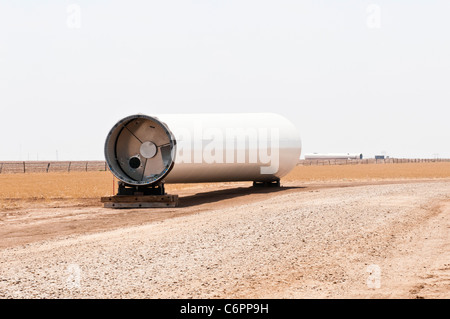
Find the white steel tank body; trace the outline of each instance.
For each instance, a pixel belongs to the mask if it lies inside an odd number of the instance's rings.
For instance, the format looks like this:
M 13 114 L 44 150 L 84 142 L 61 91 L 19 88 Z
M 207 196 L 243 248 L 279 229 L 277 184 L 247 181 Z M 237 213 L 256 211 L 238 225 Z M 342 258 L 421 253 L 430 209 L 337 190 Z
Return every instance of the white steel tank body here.
M 267 182 L 278 181 L 295 167 L 299 160 L 301 152 L 301 141 L 299 132 L 293 124 L 283 116 L 272 113 L 212 113 L 210 114 L 163 114 L 152 116 L 141 114 L 131 115 L 117 122 L 108 134 L 105 144 L 105 158 L 111 172 L 125 184 L 137 186 L 165 183 L 185 183 L 241 181 Z

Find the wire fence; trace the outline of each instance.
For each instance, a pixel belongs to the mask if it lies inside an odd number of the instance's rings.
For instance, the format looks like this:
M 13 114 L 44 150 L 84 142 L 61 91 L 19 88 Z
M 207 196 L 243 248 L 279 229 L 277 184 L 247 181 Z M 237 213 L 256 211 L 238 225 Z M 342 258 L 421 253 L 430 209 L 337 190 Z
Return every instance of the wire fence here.
M 72 172 L 104 171 L 108 170 L 107 165 L 105 161 L 54 161 L 50 162 L 46 161 L 11 161 L 7 162 L 0 162 L 0 174 L 29 173 Z M 346 165 L 369 164 L 409 163 L 450 162 L 450 159 L 413 159 L 389 158 L 387 159 L 331 159 L 309 160 L 300 160 L 297 165 L 302 166 L 333 165 Z
M 14 161 L 9 162 L 0 162 L 0 174 L 23 173 L 39 173 L 62 172 L 74 172 L 103 171 L 107 171 L 107 166 L 105 161 L 54 161 L 50 162 L 44 161 Z
M 418 159 L 396 158 L 377 159 L 371 158 L 373 159 L 328 159 L 306 160 L 300 160 L 297 165 L 302 166 L 325 165 L 342 165 L 373 164 L 389 164 L 412 163 L 421 163 L 444 162 L 450 162 L 450 159 L 440 159 L 442 158 L 434 159 Z

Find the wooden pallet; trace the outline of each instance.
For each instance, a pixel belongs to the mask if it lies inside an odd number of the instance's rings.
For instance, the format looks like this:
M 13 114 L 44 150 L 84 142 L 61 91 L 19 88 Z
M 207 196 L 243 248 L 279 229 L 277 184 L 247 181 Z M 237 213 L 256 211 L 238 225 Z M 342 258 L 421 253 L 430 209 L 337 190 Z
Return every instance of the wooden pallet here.
M 174 207 L 178 206 L 178 195 L 114 195 L 116 196 L 102 197 L 100 202 L 104 203 L 104 208 L 155 208 L 170 207 Z

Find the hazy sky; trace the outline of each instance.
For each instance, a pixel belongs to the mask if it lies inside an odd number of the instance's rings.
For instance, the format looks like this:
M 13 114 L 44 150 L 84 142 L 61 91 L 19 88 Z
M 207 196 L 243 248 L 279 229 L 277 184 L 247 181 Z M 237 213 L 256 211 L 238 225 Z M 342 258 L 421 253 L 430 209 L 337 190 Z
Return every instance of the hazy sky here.
M 304 152 L 362 152 L 366 158 L 383 152 L 394 157 L 450 157 L 450 1 L 319 1 L 175 0 L 155 1 L 33 1 L 1 0 L 0 8 L 0 160 L 84 160 L 103 159 L 103 144 L 109 129 L 121 118 L 131 114 L 219 112 L 276 112 L 286 116 L 300 129 Z

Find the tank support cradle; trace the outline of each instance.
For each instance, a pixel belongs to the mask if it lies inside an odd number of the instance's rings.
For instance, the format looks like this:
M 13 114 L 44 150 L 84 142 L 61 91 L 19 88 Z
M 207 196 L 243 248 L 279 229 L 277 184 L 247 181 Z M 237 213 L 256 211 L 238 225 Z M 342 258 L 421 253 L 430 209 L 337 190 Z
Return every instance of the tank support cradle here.
M 174 195 L 166 194 L 163 183 L 151 186 L 131 186 L 119 181 L 118 186 L 118 193 L 114 196 L 102 197 L 101 200 L 105 208 L 142 208 L 165 207 L 174 207 L 178 206 L 178 195 Z
M 119 181 L 118 184 L 118 194 L 116 195 L 132 195 L 136 196 L 149 195 L 163 195 L 167 194 L 165 192 L 164 183 L 161 183 L 157 185 L 145 186 L 136 186 L 128 185 L 123 182 Z
M 277 180 L 269 181 L 253 181 L 253 187 L 280 187 L 280 181 L 278 178 Z

